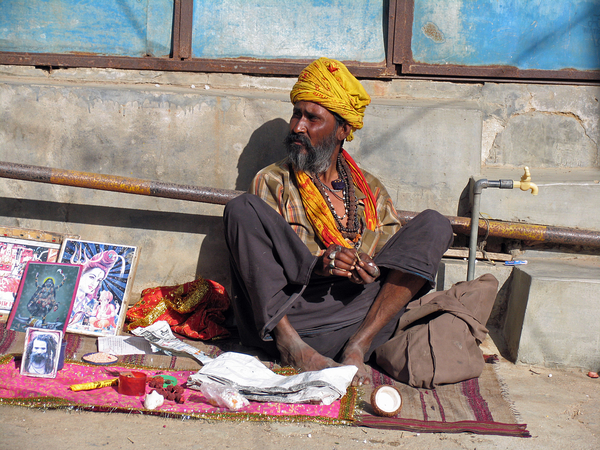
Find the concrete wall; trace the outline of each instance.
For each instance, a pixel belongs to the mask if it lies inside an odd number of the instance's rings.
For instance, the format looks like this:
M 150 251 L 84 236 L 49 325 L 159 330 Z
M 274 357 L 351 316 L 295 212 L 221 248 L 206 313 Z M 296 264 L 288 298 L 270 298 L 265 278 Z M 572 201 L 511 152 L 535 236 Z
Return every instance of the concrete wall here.
M 194 185 L 245 190 L 256 170 L 285 156 L 281 146 L 291 112 L 288 93 L 295 80 L 291 78 L 92 69 L 55 70 L 51 73 L 31 67 L 0 66 L 0 160 L 4 161 Z M 482 197 L 482 212 L 496 219 L 519 220 L 545 224 L 600 229 L 597 210 L 600 174 L 599 148 L 600 88 L 596 86 L 575 86 L 442 82 L 399 80 L 391 81 L 363 81 L 374 102 L 368 109 L 364 127 L 346 147 L 361 164 L 384 181 L 399 209 L 418 211 L 429 207 L 456 216 L 460 198 L 471 176 L 520 178 L 523 164 L 530 166 L 534 182 L 541 186 L 538 198 L 520 191 L 485 191 Z M 184 282 L 200 275 L 228 284 L 227 257 L 221 230 L 222 207 L 188 202 L 0 179 L 0 226 L 16 226 L 78 235 L 85 239 L 140 246 L 141 256 L 133 290 L 136 296 L 145 287 Z

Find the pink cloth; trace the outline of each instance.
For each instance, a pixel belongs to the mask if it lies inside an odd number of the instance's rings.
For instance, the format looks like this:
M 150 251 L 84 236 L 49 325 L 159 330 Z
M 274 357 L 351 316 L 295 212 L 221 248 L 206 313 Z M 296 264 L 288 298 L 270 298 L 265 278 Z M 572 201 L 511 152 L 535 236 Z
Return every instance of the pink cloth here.
M 65 364 L 55 379 L 29 377 L 20 375 L 19 370 L 20 361 L 10 360 L 0 365 L 0 403 L 29 406 L 39 404 L 47 408 L 72 406 L 90 410 L 132 412 L 166 415 L 190 416 L 198 418 L 225 418 L 245 420 L 285 420 L 289 418 L 327 423 L 347 423 L 353 419 L 354 409 L 346 407 L 343 399 L 328 406 L 322 405 L 267 403 L 251 402 L 249 406 L 236 412 L 210 405 L 200 391 L 185 388 L 185 403 L 181 404 L 166 400 L 162 406 L 153 411 L 145 410 L 143 404 L 144 397 L 127 396 L 119 394 L 115 386 L 86 391 L 72 391 L 68 388 L 74 384 L 118 378 L 118 372 L 134 370 L 146 373 L 149 378 L 158 375 L 172 375 L 178 380 L 177 384 L 185 387 L 185 383 L 191 371 L 168 371 L 155 369 L 151 370 L 118 366 L 89 366 L 81 364 Z M 150 393 L 152 389 L 146 386 L 146 392 Z

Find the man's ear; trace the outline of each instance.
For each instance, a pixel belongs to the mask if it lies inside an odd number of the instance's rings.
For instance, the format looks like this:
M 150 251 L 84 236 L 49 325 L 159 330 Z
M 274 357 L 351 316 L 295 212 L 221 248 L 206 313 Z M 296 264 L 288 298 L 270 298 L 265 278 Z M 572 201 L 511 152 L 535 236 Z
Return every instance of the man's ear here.
M 345 140 L 347 136 L 351 133 L 352 129 L 352 128 L 347 122 L 343 125 L 339 126 L 337 130 L 336 137 L 341 141 Z

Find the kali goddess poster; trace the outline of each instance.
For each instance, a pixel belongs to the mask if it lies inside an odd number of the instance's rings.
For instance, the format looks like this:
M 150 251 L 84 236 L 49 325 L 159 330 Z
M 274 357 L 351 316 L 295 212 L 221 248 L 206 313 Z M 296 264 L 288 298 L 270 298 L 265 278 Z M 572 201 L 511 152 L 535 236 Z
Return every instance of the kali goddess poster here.
M 54 330 L 65 331 L 67 322 L 70 315 L 78 284 L 81 267 L 76 265 L 55 263 L 29 261 L 26 266 L 16 299 L 7 323 L 7 328 L 15 331 L 24 332 L 31 327 L 48 330 Z

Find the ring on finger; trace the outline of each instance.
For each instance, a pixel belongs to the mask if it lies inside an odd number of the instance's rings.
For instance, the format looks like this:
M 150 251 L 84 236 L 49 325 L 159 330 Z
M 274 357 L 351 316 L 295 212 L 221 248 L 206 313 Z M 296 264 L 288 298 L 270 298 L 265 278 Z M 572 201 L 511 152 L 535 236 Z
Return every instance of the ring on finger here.
M 338 251 L 333 250 L 335 251 L 332 251 L 329 255 L 329 259 L 334 260 L 336 256 L 337 252 Z
M 329 264 L 329 267 L 332 269 L 336 268 L 335 261 L 336 260 L 332 259 L 331 260 Z
M 332 275 L 333 275 L 333 268 L 330 268 L 329 270 L 329 274 Z

